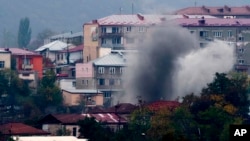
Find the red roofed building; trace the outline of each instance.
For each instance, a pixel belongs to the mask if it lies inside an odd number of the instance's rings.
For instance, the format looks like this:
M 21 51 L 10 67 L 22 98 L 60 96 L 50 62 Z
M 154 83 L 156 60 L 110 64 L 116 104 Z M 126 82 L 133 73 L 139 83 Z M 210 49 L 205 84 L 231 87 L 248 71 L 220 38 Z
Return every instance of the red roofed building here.
M 80 127 L 77 124 L 79 120 L 83 120 L 87 117 L 93 117 L 95 118 L 97 122 L 103 123 L 103 126 L 107 126 L 114 130 L 114 131 L 117 130 L 118 126 L 122 128 L 124 126 L 123 125 L 127 124 L 127 120 L 113 113 L 101 113 L 99 114 L 50 114 L 46 116 L 39 121 L 42 125 L 42 129 L 45 131 L 49 132 L 53 135 L 56 135 L 57 131 L 64 128 L 65 129 L 69 131 L 70 131 L 71 134 L 70 135 L 77 137 L 80 135 L 78 131 Z
M 42 130 L 40 129 L 35 128 L 31 126 L 23 124 L 24 123 L 8 123 L 6 124 L 0 125 L 0 131 L 3 136 L 4 137 L 0 139 L 3 140 L 4 140 L 11 136 L 26 136 L 39 135 L 43 136 L 41 135 L 48 135 L 51 133 Z
M 196 15 L 209 15 L 218 17 L 223 18 L 250 18 L 250 6 L 246 5 L 248 6 L 234 7 L 236 6 L 231 7 L 226 5 L 225 6 L 209 7 L 210 6 L 193 7 L 189 7 L 182 9 L 179 10 L 175 12 L 175 14 L 179 14 Z

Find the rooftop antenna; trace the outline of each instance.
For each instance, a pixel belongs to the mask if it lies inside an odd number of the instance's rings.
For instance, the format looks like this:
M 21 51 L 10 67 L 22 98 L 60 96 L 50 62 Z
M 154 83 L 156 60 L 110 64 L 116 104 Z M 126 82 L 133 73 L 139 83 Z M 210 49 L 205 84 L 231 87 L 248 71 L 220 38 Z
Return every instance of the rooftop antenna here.
M 134 13 L 134 3 L 132 1 L 132 16 Z
M 122 13 L 122 7 L 120 7 L 119 10 L 120 12 L 120 16 Z

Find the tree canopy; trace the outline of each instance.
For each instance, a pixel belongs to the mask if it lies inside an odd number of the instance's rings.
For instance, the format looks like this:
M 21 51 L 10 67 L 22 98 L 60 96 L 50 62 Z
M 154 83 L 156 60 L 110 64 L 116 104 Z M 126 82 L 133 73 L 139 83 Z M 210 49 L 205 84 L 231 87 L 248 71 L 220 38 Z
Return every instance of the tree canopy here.
M 23 18 L 20 20 L 18 34 L 18 46 L 21 48 L 26 48 L 30 42 L 31 38 L 31 34 L 32 32 L 30 26 L 30 22 L 29 18 L 25 17 L 26 18 Z

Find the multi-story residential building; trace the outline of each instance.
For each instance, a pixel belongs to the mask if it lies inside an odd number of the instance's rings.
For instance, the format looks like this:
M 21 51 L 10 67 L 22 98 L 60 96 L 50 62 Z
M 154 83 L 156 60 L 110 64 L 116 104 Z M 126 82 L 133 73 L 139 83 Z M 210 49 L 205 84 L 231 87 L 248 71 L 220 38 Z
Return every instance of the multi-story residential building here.
M 87 63 L 80 64 L 76 64 L 76 89 L 96 89 L 102 92 L 103 91 L 105 104 L 110 105 L 112 101 L 111 100 L 113 94 L 118 93 L 122 93 L 123 91 L 122 80 L 122 76 L 125 70 L 126 64 L 126 58 L 124 52 L 120 51 L 113 51 L 109 54 L 91 61 Z
M 165 20 L 165 16 L 161 15 L 148 15 L 136 14 L 134 15 L 113 15 L 92 21 L 92 22 L 85 23 L 83 28 L 84 36 L 84 62 L 88 62 L 95 59 L 107 54 L 110 53 L 111 49 L 115 49 L 115 50 L 128 48 L 133 44 L 137 42 L 141 42 L 143 40 L 141 39 L 135 39 L 129 36 L 133 31 L 133 34 L 141 34 L 143 35 L 147 31 L 150 26 L 157 24 Z
M 58 40 L 66 43 L 70 43 L 75 45 L 77 46 L 83 44 L 83 32 L 77 32 L 75 33 L 71 32 L 67 32 L 69 33 L 65 33 L 57 35 L 52 36 L 47 39 L 45 39 L 44 43 L 47 44 L 54 41 Z
M 237 59 L 235 66 L 236 71 L 248 71 L 249 74 L 250 72 L 250 61 L 248 56 L 248 52 L 250 53 L 249 49 L 250 35 L 250 19 L 236 19 L 214 18 L 183 18 L 179 18 L 181 19 L 176 19 L 177 23 L 181 25 L 182 27 L 187 28 L 198 40 L 199 38 L 200 47 L 205 47 L 207 43 L 208 43 L 213 40 L 216 39 L 222 40 L 233 44 L 235 48 Z
M 37 82 L 39 78 L 42 78 L 43 74 L 43 59 L 41 55 L 31 51 L 25 50 L 27 49 L 13 48 L 8 48 L 7 51 L 8 49 L 11 53 L 12 60 L 14 60 L 12 65 L 14 66 L 18 73 L 19 77 L 20 78 L 24 80 L 30 81 L 30 87 L 35 88 L 37 87 Z
M 176 14 L 180 14 L 180 15 L 184 14 L 191 15 L 210 15 L 215 16 L 221 18 L 250 18 L 250 6 L 246 5 L 248 6 L 234 7 L 230 7 L 226 5 L 217 7 L 219 6 L 214 7 L 202 6 L 201 7 L 197 6 L 193 7 L 189 7 L 182 9 L 179 10 L 174 13 Z
M 1 50 L 0 48 L 0 70 L 5 69 L 10 69 L 11 67 L 11 52 L 7 49 Z

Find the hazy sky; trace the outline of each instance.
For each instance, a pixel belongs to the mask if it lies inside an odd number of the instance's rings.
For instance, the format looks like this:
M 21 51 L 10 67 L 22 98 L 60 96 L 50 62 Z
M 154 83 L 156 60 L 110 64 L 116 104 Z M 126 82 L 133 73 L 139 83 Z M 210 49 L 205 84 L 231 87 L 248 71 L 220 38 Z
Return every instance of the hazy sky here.
M 241 6 L 245 5 L 250 4 L 250 0 L 41 0 L 43 1 L 35 0 L 0 0 L 0 34 L 3 30 L 10 31 L 14 37 L 17 32 L 18 27 L 20 19 L 26 17 L 30 18 L 32 31 L 34 36 L 42 30 L 48 28 L 60 33 L 73 31 L 74 32 L 78 32 L 82 30 L 82 25 L 86 22 L 96 19 L 114 14 L 119 14 L 120 12 L 123 14 L 132 14 L 132 4 L 134 8 L 134 13 L 151 14 L 158 14 L 164 12 L 170 12 L 178 9 L 187 7 L 192 6 L 201 6 L 203 5 L 208 6 L 222 6 L 226 5 L 231 6 Z M 1 33 L 0 36 L 1 39 Z

